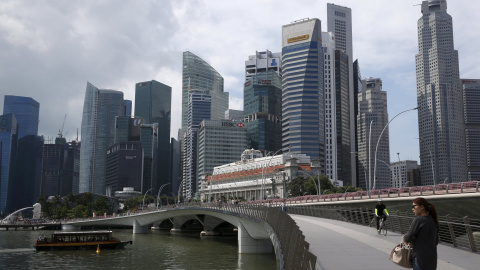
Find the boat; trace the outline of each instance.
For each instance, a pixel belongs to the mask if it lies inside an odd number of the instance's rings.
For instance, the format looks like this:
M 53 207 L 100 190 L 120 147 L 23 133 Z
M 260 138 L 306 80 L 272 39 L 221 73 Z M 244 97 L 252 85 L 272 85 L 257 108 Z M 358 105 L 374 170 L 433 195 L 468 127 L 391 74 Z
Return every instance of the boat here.
M 34 246 L 33 246 L 37 251 L 48 250 L 74 250 L 97 249 L 111 249 L 120 248 L 132 243 L 132 241 L 122 241 L 112 236 L 112 231 L 81 231 L 79 232 L 57 232 L 52 234 L 51 238 L 43 237 L 38 237 Z

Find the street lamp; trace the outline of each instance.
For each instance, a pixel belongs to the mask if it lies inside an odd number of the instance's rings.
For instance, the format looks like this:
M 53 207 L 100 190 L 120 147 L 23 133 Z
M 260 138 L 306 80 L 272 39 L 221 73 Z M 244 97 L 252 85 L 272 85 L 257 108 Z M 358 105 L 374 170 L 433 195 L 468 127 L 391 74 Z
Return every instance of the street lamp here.
M 145 194 L 143 198 L 143 207 L 145 207 L 145 198 L 148 192 L 152 190 L 153 188 L 150 189 L 145 192 Z
M 320 193 L 319 192 L 319 188 L 318 188 L 316 183 L 315 182 L 314 178 L 312 176 L 305 173 L 302 174 L 305 176 L 307 176 L 311 178 L 314 184 L 317 191 L 318 196 Z
M 434 185 L 435 187 L 436 185 L 435 173 L 434 169 L 433 160 L 433 156 L 430 148 L 429 151 L 431 162 L 432 174 Z M 416 139 L 419 139 L 420 142 L 423 142 L 423 140 L 421 137 Z
M 159 205 L 161 206 L 160 194 L 162 190 L 165 186 L 169 185 L 171 183 L 167 183 L 167 184 L 162 185 L 159 189 L 157 196 L 157 209 L 159 209 Z
M 271 161 L 272 161 L 273 157 L 275 157 L 278 152 L 282 151 L 282 149 L 279 149 L 271 156 L 267 165 L 263 168 L 262 169 L 262 182 L 260 196 L 261 194 L 261 200 L 265 199 L 264 198 L 265 190 L 266 174 L 267 169 L 270 165 Z M 273 152 L 272 150 L 270 153 Z M 265 165 L 265 162 L 264 163 Z
M 374 159 L 375 157 L 374 164 L 374 182 L 372 190 L 375 189 L 376 181 L 376 166 L 377 154 L 379 143 L 384 132 L 391 122 L 398 116 L 409 111 L 416 110 L 420 108 L 421 107 L 417 107 L 415 108 L 409 109 L 401 112 L 395 115 L 385 126 L 380 134 L 380 135 L 377 141 Z

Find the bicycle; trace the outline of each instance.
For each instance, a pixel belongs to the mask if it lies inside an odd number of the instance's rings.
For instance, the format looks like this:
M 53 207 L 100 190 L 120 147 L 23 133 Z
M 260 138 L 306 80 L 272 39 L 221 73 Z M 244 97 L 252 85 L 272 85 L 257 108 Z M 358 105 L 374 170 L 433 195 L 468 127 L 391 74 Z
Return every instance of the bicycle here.
M 385 217 L 386 216 L 382 215 L 380 220 L 379 223 L 379 227 L 378 234 L 383 234 L 385 237 L 387 234 L 387 226 L 385 221 Z

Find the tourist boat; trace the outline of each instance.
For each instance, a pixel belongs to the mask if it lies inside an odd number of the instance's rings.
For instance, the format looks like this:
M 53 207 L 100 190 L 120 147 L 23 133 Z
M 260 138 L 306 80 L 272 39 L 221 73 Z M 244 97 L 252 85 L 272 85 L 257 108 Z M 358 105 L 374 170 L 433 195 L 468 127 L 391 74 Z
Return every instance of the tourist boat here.
M 126 246 L 128 244 L 132 244 L 132 241 L 122 241 L 112 236 L 112 231 L 83 231 L 79 232 L 57 232 L 52 234 L 51 238 L 43 237 L 38 237 L 34 246 L 33 246 L 37 251 L 44 250 L 62 250 L 81 249 L 79 250 L 88 249 L 113 249 Z

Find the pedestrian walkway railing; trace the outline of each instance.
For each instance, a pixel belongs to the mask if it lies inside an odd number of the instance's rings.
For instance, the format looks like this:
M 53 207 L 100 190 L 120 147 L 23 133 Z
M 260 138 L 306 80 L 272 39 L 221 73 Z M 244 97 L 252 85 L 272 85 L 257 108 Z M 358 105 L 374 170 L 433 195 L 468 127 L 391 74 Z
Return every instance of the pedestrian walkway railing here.
M 316 256 L 309 251 L 309 243 L 305 241 L 305 237 L 293 219 L 288 214 L 284 212 L 278 207 L 270 207 L 261 205 L 249 204 L 208 203 L 193 202 L 180 204 L 178 209 L 199 208 L 197 207 L 214 209 L 243 215 L 255 218 L 266 222 L 274 231 L 279 242 L 283 259 L 281 269 L 315 269 L 316 260 Z
M 480 220 L 470 219 L 466 217 L 461 218 L 448 216 L 439 216 L 439 238 L 442 243 L 474 252 L 478 252 L 478 245 L 480 245 Z M 373 210 L 358 208 L 331 207 L 327 206 L 302 205 L 288 207 L 288 213 L 302 215 L 338 220 L 376 228 L 375 216 Z M 404 234 L 409 230 L 410 225 L 415 217 L 410 211 L 406 212 L 395 211 L 391 212 L 386 222 L 388 230 Z

